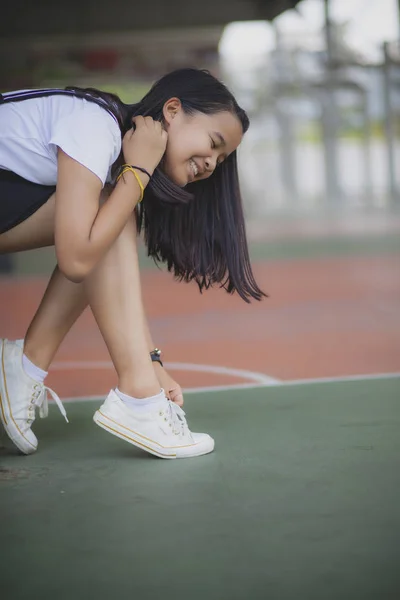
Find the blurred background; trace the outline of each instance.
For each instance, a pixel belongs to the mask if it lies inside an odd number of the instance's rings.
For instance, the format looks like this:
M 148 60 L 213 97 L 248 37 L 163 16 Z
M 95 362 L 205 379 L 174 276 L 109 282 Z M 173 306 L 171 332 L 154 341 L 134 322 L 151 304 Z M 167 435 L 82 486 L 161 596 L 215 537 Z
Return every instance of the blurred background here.
M 89 401 L 67 405 L 71 425 L 66 427 L 53 406 L 48 419 L 35 421 L 34 430 L 40 439 L 39 452 L 29 459 L 14 456 L 0 439 L 0 473 L 6 518 L 2 530 L 3 599 L 120 598 L 139 591 L 141 599 L 160 598 L 282 600 L 386 600 L 400 598 L 399 556 L 400 436 L 400 0 L 9 0 L 0 12 L 0 91 L 64 85 L 92 86 L 116 92 L 125 102 L 137 102 L 156 78 L 180 66 L 207 68 L 227 83 L 252 120 L 239 151 L 239 167 L 255 278 L 269 298 L 249 304 L 216 288 L 200 295 L 195 284 L 175 283 L 169 273 L 156 271 L 141 250 L 143 300 L 155 344 L 163 350 L 164 364 L 185 391 L 185 408 L 197 431 L 209 431 L 217 441 L 217 452 L 203 462 L 171 461 L 168 466 L 141 458 L 92 426 L 93 405 L 118 383 L 109 354 L 89 309 L 64 340 L 45 382 L 65 400 Z M 0 257 L 0 335 L 11 339 L 22 338 L 38 305 L 56 260 L 52 248 Z M 41 342 L 48 334 L 35 328 L 34 335 Z
M 7 6 L 0 27 L 0 87 L 2 91 L 35 87 L 92 86 L 117 92 L 124 101 L 132 102 L 141 97 L 155 79 L 172 69 L 185 66 L 207 68 L 226 82 L 251 117 L 251 127 L 239 150 L 241 180 L 250 239 L 254 242 L 345 235 L 392 235 L 400 230 L 400 0 L 231 0 L 192 2 L 153 0 L 143 2 L 116 0 L 110 4 L 73 0 L 63 4 L 44 0 L 33 3 L 16 0 Z M 48 269 L 46 259 L 30 261 L 28 253 L 3 258 L 2 269 L 31 273 Z M 42 251 L 42 257 L 50 256 L 51 251 Z

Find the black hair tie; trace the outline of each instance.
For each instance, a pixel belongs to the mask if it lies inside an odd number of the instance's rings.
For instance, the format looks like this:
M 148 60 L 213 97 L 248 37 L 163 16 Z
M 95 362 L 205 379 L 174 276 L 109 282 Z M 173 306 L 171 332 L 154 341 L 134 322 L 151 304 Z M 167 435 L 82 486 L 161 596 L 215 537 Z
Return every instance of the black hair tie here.
M 145 174 L 151 179 L 151 176 L 149 172 L 145 169 L 141 167 L 133 165 L 129 165 L 134 169 L 136 169 L 144 173 Z

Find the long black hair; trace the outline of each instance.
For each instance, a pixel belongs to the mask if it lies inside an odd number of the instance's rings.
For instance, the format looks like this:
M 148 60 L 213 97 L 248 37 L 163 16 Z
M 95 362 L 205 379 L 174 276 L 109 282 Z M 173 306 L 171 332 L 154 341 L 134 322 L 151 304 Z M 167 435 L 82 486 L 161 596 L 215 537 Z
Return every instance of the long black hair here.
M 143 231 L 148 253 L 156 262 L 164 262 L 177 279 L 188 282 L 194 280 L 201 291 L 217 283 L 229 293 L 237 292 L 247 303 L 252 298 L 260 301 L 265 295 L 255 281 L 250 263 L 239 183 L 236 150 L 214 170 L 209 178 L 190 184 L 182 188 L 173 183 L 163 172 L 161 162 L 147 185 L 142 203 L 136 208 L 138 233 Z M 163 108 L 166 101 L 173 97 L 179 98 L 185 113 L 191 115 L 197 112 L 208 114 L 228 111 L 237 116 L 245 133 L 249 126 L 249 119 L 226 86 L 207 71 L 195 69 L 179 69 L 166 75 L 156 82 L 140 102 L 131 105 L 123 103 L 117 95 L 90 88 L 67 87 L 75 94 L 102 105 L 117 118 L 122 137 L 132 126 L 132 117 L 137 115 L 150 116 L 156 120 L 163 121 Z M 123 162 L 122 152 L 112 169 L 114 174 Z

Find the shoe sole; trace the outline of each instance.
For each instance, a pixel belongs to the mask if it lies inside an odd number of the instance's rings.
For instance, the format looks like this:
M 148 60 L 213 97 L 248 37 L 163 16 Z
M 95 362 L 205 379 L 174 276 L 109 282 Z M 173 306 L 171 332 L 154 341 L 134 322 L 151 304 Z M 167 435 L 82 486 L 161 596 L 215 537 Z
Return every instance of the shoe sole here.
M 189 458 L 203 455 L 212 452 L 214 446 L 205 452 L 200 446 L 197 453 L 184 456 L 179 456 L 176 452 L 165 450 L 165 452 L 160 451 L 160 445 L 155 443 L 150 439 L 143 436 L 137 432 L 122 425 L 113 419 L 110 418 L 99 410 L 94 414 L 93 421 L 100 427 L 119 438 L 151 454 L 164 459 Z
M 10 439 L 21 452 L 27 455 L 34 453 L 37 449 L 37 445 L 33 445 L 24 435 L 19 428 L 12 416 L 10 404 L 8 396 L 7 386 L 5 374 L 4 361 L 4 339 L 1 343 L 0 354 L 0 418 L 5 431 Z

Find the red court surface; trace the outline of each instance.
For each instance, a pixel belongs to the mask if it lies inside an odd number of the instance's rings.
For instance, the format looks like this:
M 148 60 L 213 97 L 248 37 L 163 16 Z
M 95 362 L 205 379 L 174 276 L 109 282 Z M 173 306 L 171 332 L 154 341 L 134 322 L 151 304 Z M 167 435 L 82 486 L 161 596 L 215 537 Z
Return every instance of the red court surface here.
M 200 295 L 195 284 L 175 283 L 170 274 L 152 270 L 142 272 L 144 299 L 155 344 L 162 348 L 166 363 L 186 363 L 185 370 L 175 364 L 169 371 L 184 388 L 267 382 L 269 377 L 284 381 L 400 372 L 400 262 L 398 256 L 337 258 L 257 263 L 254 267 L 257 281 L 270 297 L 261 302 L 248 305 L 239 298 L 230 296 L 221 290 L 211 290 Z M 106 348 L 90 312 L 86 311 L 70 332 L 58 352 L 47 382 L 62 398 L 104 394 L 117 382 Z M 0 280 L 0 335 L 11 339 L 23 336 L 47 283 L 44 279 L 4 279 Z M 251 371 L 247 376 L 240 370 Z

